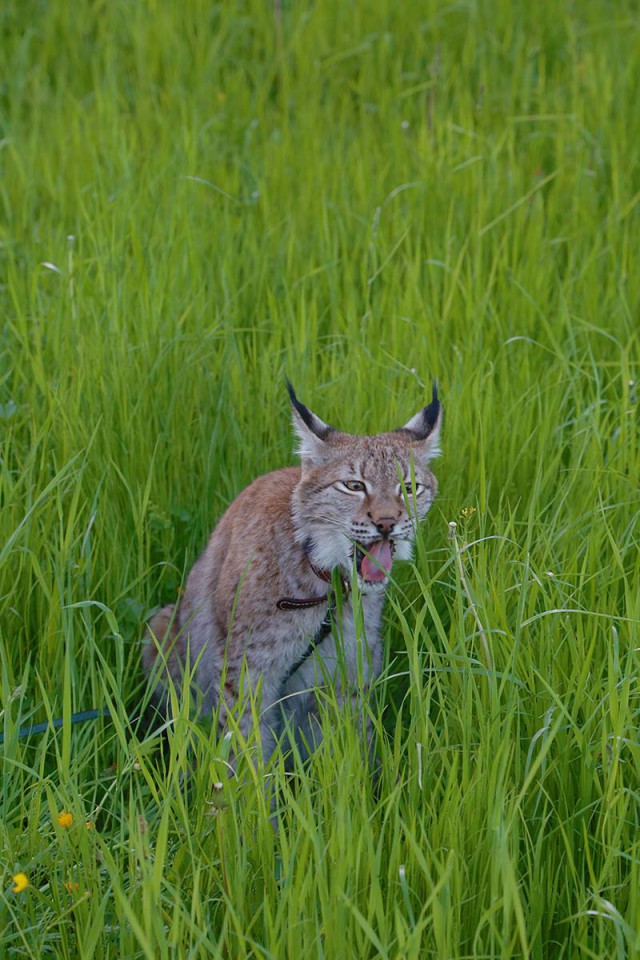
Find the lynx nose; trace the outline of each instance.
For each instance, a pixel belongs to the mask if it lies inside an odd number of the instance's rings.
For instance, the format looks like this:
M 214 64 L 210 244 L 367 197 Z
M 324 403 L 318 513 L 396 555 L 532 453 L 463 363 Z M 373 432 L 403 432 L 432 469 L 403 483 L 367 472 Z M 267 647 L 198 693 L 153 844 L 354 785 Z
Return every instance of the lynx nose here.
M 396 521 L 394 517 L 382 517 L 375 521 L 374 520 L 375 525 L 380 533 L 386 536 L 392 532 Z

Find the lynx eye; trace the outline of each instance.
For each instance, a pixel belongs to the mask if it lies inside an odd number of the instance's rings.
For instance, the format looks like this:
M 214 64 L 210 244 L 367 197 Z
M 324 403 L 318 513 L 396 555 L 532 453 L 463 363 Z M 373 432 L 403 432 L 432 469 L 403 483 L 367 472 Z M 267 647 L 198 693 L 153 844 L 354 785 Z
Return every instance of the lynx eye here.
M 346 481 L 342 481 L 344 487 L 348 490 L 352 492 L 364 492 L 366 489 L 364 482 L 357 480 L 348 480 Z
M 415 485 L 415 495 L 418 496 L 425 490 L 425 486 L 423 484 L 416 482 Z M 410 480 L 404 482 L 404 487 L 409 495 L 411 496 L 413 488 Z M 399 496 L 403 496 L 403 488 L 400 484 L 398 491 Z

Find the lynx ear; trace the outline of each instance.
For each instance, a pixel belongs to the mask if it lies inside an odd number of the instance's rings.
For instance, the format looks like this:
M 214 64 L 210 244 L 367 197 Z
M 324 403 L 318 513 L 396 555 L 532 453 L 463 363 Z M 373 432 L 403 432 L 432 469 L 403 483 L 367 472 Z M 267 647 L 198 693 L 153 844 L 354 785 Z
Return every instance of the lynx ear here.
M 410 434 L 410 438 L 415 444 L 416 450 L 424 461 L 427 462 L 441 453 L 439 442 L 439 437 L 442 419 L 442 410 L 437 393 L 437 387 L 434 382 L 431 403 L 410 419 L 401 429 Z
M 334 428 L 324 422 L 298 400 L 292 385 L 287 378 L 286 385 L 289 393 L 292 409 L 294 430 L 299 440 L 299 453 L 301 458 L 317 462 L 324 459 L 324 444 L 329 435 L 334 432 Z

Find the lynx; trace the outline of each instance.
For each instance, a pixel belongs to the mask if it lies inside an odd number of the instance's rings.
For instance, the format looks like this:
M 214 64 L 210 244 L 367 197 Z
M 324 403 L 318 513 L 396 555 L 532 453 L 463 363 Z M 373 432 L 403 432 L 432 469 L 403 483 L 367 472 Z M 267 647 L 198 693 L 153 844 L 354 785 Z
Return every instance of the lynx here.
M 242 680 L 261 695 L 260 733 L 264 756 L 267 760 L 283 730 L 292 731 L 300 750 L 306 755 L 320 739 L 316 690 L 329 679 L 335 680 L 341 702 L 350 697 L 355 701 L 380 673 L 383 659 L 380 626 L 385 593 L 395 561 L 410 559 L 417 522 L 423 519 L 436 496 L 437 482 L 428 465 L 437 454 L 442 411 L 434 385 L 432 401 L 399 429 L 374 436 L 353 436 L 334 429 L 301 403 L 287 380 L 301 463 L 260 476 L 233 501 L 212 533 L 207 546 L 191 570 L 179 605 L 163 607 L 150 621 L 143 652 L 144 669 L 155 679 L 154 700 L 165 707 L 167 673 L 179 688 L 188 658 L 202 711 L 216 711 L 223 727 L 229 710 L 236 704 Z M 355 617 L 356 601 L 348 586 L 353 582 L 360 614 Z M 337 602 L 331 583 L 342 593 Z

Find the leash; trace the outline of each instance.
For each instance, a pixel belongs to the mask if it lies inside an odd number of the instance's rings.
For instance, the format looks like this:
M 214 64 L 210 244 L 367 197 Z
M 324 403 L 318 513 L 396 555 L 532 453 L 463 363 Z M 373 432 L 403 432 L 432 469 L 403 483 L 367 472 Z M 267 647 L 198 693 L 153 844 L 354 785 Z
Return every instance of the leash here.
M 335 611 L 335 602 L 333 608 L 328 611 L 319 628 L 315 636 L 310 642 L 305 652 L 298 659 L 287 672 L 282 681 L 283 686 L 293 675 L 315 651 L 322 642 L 331 632 L 332 619 L 332 615 Z
M 31 735 L 39 735 L 51 729 L 56 730 L 61 728 L 64 724 L 63 718 L 57 718 L 52 720 L 39 723 L 21 726 L 18 730 L 16 735 L 17 739 L 25 738 Z M 93 709 L 79 712 L 71 715 L 70 722 L 72 726 L 102 717 L 110 717 L 111 715 L 107 707 L 100 709 Z M 0 744 L 4 743 L 5 739 L 5 735 L 0 733 Z
M 309 609 L 329 601 L 329 607 L 315 635 L 305 651 L 289 669 L 282 682 L 286 683 L 311 655 L 330 633 L 333 619 L 336 609 L 336 595 L 329 589 L 324 595 L 318 597 L 304 598 L 283 597 L 276 602 L 276 607 L 281 610 Z M 39 735 L 51 730 L 58 730 L 64 726 L 64 718 L 56 718 L 49 721 L 21 726 L 15 735 L 17 739 L 23 739 L 33 735 Z M 106 708 L 86 710 L 72 714 L 70 718 L 70 725 L 76 725 L 104 717 L 111 718 L 110 710 Z M 327 584 L 331 584 L 332 576 L 331 571 L 322 570 L 316 567 L 307 555 L 306 559 L 315 575 Z M 340 581 L 342 597 L 347 597 L 349 590 L 349 582 L 341 577 Z M 0 732 L 0 744 L 5 743 L 5 735 Z
M 331 632 L 332 623 L 336 610 L 336 597 L 329 587 L 326 594 L 320 597 L 302 598 L 283 597 L 276 602 L 276 607 L 281 610 L 308 609 L 328 602 L 329 606 L 326 614 L 313 638 L 302 655 L 297 659 L 284 676 L 282 682 L 283 686 L 317 649 Z M 317 568 L 310 559 L 307 550 L 305 550 L 306 559 L 314 574 L 320 579 L 329 584 L 332 580 L 332 572 Z M 349 595 L 350 583 L 344 577 L 340 577 L 341 595 L 343 599 Z

